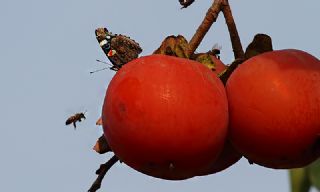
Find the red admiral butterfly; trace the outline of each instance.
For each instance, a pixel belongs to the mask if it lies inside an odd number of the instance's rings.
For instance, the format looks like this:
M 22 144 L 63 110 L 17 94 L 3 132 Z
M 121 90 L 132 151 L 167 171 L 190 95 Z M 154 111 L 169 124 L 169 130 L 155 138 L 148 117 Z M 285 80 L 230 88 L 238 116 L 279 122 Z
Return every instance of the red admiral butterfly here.
M 98 28 L 95 30 L 95 34 L 100 46 L 112 64 L 113 66 L 109 68 L 116 71 L 119 70 L 122 66 L 130 61 L 135 59 L 139 57 L 137 56 L 142 52 L 142 48 L 140 47 L 138 43 L 126 36 L 119 34 L 113 34 L 110 32 L 105 28 Z

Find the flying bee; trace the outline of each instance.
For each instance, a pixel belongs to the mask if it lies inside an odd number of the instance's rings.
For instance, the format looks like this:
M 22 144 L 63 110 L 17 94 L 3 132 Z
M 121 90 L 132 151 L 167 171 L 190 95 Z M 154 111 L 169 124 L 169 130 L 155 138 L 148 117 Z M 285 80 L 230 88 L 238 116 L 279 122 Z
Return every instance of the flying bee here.
M 116 71 L 119 70 L 122 66 L 131 61 L 137 58 L 138 58 L 138 56 L 142 51 L 142 49 L 138 43 L 128 37 L 124 35 L 118 34 L 113 34 L 106 29 L 108 28 L 97 28 L 95 31 L 96 38 L 100 46 L 110 61 L 113 66 L 109 68 Z
M 67 119 L 65 124 L 68 125 L 72 123 L 74 127 L 75 130 L 76 128 L 76 123 L 77 121 L 81 122 L 83 120 L 81 119 L 86 119 L 85 114 L 84 116 L 85 112 L 84 113 L 80 112 L 82 113 L 77 113 L 72 116 L 71 116 Z
M 222 46 L 216 43 L 209 52 L 209 54 L 213 54 L 214 55 L 219 59 L 220 59 L 220 55 L 222 47 Z

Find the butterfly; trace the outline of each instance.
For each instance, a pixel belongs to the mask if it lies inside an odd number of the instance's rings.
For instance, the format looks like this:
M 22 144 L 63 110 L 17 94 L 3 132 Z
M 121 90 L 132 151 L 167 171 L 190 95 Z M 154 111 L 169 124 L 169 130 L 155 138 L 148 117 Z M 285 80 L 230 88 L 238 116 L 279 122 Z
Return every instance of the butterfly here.
M 124 65 L 132 60 L 136 59 L 142 51 L 142 49 L 139 44 L 130 38 L 124 35 L 118 34 L 113 34 L 106 29 L 108 28 L 97 28 L 95 31 L 96 38 L 100 46 L 110 61 L 112 65 L 110 68 L 112 70 L 117 71 Z

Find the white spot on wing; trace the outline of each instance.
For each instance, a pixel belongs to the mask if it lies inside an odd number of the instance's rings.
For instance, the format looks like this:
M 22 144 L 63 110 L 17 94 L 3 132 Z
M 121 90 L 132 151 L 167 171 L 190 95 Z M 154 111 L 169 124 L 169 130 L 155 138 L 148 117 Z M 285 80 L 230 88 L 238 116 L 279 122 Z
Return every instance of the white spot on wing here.
M 99 43 L 100 47 L 101 47 L 107 44 L 107 40 L 104 40 Z

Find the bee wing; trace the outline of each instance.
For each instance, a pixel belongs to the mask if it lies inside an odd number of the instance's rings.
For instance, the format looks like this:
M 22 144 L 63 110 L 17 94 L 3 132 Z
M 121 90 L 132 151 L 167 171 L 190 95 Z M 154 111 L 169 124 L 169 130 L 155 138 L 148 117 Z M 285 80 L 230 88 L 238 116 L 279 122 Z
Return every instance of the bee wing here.
M 215 43 L 212 48 L 212 50 L 216 49 L 221 50 L 222 48 L 222 46 L 217 43 Z

